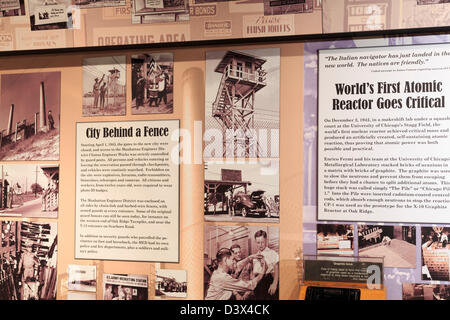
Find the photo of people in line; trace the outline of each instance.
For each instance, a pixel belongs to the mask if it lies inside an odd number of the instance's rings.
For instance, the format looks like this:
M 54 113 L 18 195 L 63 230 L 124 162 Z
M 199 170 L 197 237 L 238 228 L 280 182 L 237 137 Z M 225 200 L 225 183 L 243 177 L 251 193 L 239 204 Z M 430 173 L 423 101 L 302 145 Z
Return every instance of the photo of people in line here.
M 279 300 L 279 232 L 277 227 L 249 226 L 228 226 L 206 225 L 204 236 L 205 240 L 204 267 L 204 300 Z
M 133 275 L 111 274 L 103 274 L 103 300 L 148 300 L 148 284 L 147 275 Z

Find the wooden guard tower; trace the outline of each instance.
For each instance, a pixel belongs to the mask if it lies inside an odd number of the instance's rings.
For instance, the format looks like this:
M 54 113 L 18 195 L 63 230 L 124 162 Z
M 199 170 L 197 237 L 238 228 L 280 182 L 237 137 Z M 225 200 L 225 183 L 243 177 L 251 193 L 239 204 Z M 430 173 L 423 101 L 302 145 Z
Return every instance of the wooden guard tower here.
M 59 206 L 59 165 L 45 165 L 40 167 L 48 180 L 48 185 L 43 194 L 42 199 L 42 211 L 57 211 Z
M 266 86 L 266 73 L 261 67 L 267 60 L 249 54 L 228 50 L 214 71 L 223 74 L 219 87 L 217 95 L 212 107 L 212 115 L 220 124 L 222 128 L 223 138 L 223 156 L 230 155 L 237 156 L 237 150 L 245 150 L 245 157 L 254 156 L 259 157 L 261 152 L 257 140 L 256 132 L 254 130 L 255 98 L 255 93 Z

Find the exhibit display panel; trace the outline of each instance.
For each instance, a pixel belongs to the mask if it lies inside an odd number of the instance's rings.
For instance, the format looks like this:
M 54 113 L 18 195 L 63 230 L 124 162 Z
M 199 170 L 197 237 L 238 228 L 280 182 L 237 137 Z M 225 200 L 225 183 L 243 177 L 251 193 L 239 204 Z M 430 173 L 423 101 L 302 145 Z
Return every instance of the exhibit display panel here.
M 299 300 L 333 300 L 337 301 L 380 300 L 386 300 L 386 295 L 383 283 L 383 258 L 327 255 L 304 255 L 300 258 L 302 262 L 303 272 L 303 280 L 300 287 Z
M 362 32 L 381 30 L 412 29 L 417 28 L 445 27 L 449 25 L 448 11 L 450 8 L 450 3 L 446 0 L 322 0 L 323 14 L 323 33 Z
M 214 278 L 214 262 L 220 249 L 240 247 L 240 259 L 247 259 L 253 268 L 246 267 L 247 275 L 260 274 L 256 297 L 264 299 L 297 299 L 299 278 L 295 255 L 301 248 L 301 201 L 297 196 L 301 186 L 301 140 L 284 146 L 279 141 L 300 134 L 302 93 L 297 89 L 302 80 L 302 44 L 271 43 L 258 45 L 152 50 L 148 49 L 64 54 L 36 54 L 1 58 L 0 81 L 5 117 L 1 117 L 2 145 L 0 149 L 3 187 L 1 221 L 19 223 L 26 217 L 34 223 L 59 225 L 54 255 L 43 251 L 42 260 L 58 259 L 57 266 L 48 276 L 50 288 L 35 287 L 34 294 L 42 299 L 200 299 L 221 294 L 227 288 L 219 286 L 215 292 L 207 291 L 212 285 L 207 273 Z M 257 128 L 259 159 L 252 156 L 252 139 L 233 150 L 244 155 L 237 160 L 222 158 L 223 139 L 211 139 L 222 133 L 215 118 L 205 121 L 220 90 L 222 75 L 214 70 L 229 53 L 242 59 L 242 70 L 238 62 L 227 69 L 230 82 L 239 76 L 241 83 L 236 85 L 236 96 L 256 81 L 262 85 L 245 104 L 253 113 L 254 122 L 245 127 L 250 133 Z M 26 252 L 20 241 L 5 224 L 3 237 L 15 239 L 1 246 L 5 265 L 9 266 L 6 275 L 20 279 L 17 263 Z M 22 283 L 31 285 L 46 270 L 36 265 L 32 277 Z M 205 59 L 210 52 L 221 52 L 211 71 Z M 213 73 L 219 76 L 216 82 L 211 81 L 211 99 L 207 99 L 205 82 Z M 20 292 L 22 284 L 17 284 L 16 298 L 27 299 L 32 294 Z M 217 156 L 203 160 L 203 147 Z M 230 202 L 218 197 L 222 192 L 229 195 Z M 40 256 L 40 251 L 35 247 L 30 254 Z M 263 70 L 254 69 L 264 59 Z M 223 212 L 232 207 L 233 217 Z M 212 131 L 207 130 L 207 123 L 214 125 Z M 217 193 L 212 191 L 215 184 L 219 184 Z M 295 70 L 295 74 L 287 73 L 281 70 Z M 239 142 L 239 134 L 230 139 Z M 280 131 L 283 121 L 288 125 Z M 296 168 L 295 173 L 285 168 Z
M 384 276 L 387 299 L 429 299 L 433 294 L 424 295 L 422 289 L 431 290 L 436 299 L 447 299 L 445 286 L 430 286 L 430 281 L 448 281 L 448 257 L 446 219 L 445 208 L 439 218 L 432 214 L 445 207 L 446 197 L 444 187 L 448 180 L 445 174 L 446 163 L 429 164 L 425 159 L 445 162 L 446 157 L 434 155 L 432 149 L 445 152 L 445 133 L 446 105 L 435 110 L 429 103 L 434 97 L 447 98 L 445 93 L 434 92 L 431 86 L 424 92 L 410 92 L 409 87 L 414 81 L 414 91 L 423 91 L 415 86 L 431 85 L 445 66 L 444 59 L 434 67 L 426 67 L 426 63 L 437 57 L 445 59 L 448 35 L 375 39 L 356 39 L 305 44 L 305 77 L 313 81 L 305 83 L 304 128 L 304 168 L 303 245 L 304 253 L 313 254 L 339 253 L 355 256 L 384 257 Z M 358 76 L 345 78 L 345 82 L 337 81 L 334 76 L 320 78 L 322 73 L 333 72 L 326 67 L 329 63 L 317 64 L 324 54 L 334 52 L 364 52 L 374 59 L 366 65 L 375 68 L 370 72 L 359 72 Z M 385 164 L 391 167 L 375 180 L 370 181 L 371 169 L 374 177 L 376 168 L 363 166 L 373 165 L 371 152 L 384 158 L 382 149 L 392 143 L 398 144 L 398 148 L 392 149 Z M 406 196 L 411 196 L 405 203 L 411 210 L 402 214 L 401 203 L 396 203 L 393 209 L 374 220 L 371 214 L 391 203 L 397 195 L 399 200 Z M 426 156 L 409 167 L 417 171 L 409 176 L 404 176 L 404 164 L 397 161 L 396 155 L 403 159 L 414 159 L 422 150 L 427 150 Z M 351 101 L 374 100 L 372 108 L 353 110 L 350 102 L 348 111 L 338 103 L 346 97 Z M 339 97 L 336 93 L 341 83 L 357 84 L 352 88 L 360 90 L 357 98 L 350 93 Z M 325 158 L 325 153 L 334 148 L 343 148 L 339 155 L 343 162 Z M 412 118 L 417 133 L 409 133 L 409 125 L 405 122 L 398 123 L 398 127 L 390 128 L 393 119 L 407 121 Z M 325 129 L 325 120 L 330 113 L 338 112 L 333 124 L 342 128 Z M 343 181 L 337 185 L 341 190 L 323 190 L 336 176 Z M 389 130 L 394 139 L 376 137 L 375 130 Z M 383 92 L 383 84 L 396 83 L 398 90 Z M 437 125 L 427 127 L 422 121 L 437 116 Z M 351 158 L 352 147 L 358 161 L 349 166 L 345 166 L 345 161 Z M 372 205 L 371 201 L 378 201 L 371 213 L 357 206 Z M 359 120 L 354 123 L 338 122 L 344 114 L 350 118 Z M 382 102 L 397 100 L 397 108 L 382 106 Z M 425 190 L 428 194 L 412 195 L 407 189 L 414 191 Z M 355 68 L 365 65 L 359 58 L 353 61 Z M 331 210 L 337 213 L 336 209 L 342 209 L 341 214 L 325 217 Z M 369 78 L 376 79 L 381 74 L 389 74 L 374 84 Z M 395 59 L 396 54 L 402 61 L 380 61 L 379 58 Z M 340 65 L 352 68 L 352 61 L 343 61 Z M 320 90 L 328 78 L 332 87 Z M 384 113 L 377 129 L 378 118 L 374 114 L 379 112 Z M 325 146 L 325 136 L 327 144 L 342 141 L 343 145 Z M 410 151 L 417 153 L 415 157 L 408 156 L 408 151 L 403 147 L 410 147 Z M 330 197 L 335 197 L 330 206 L 324 204 Z M 429 135 L 431 139 L 423 146 L 423 138 Z M 387 184 L 381 176 L 392 175 Z M 431 146 L 442 141 L 443 145 L 435 149 Z M 329 134 L 342 137 L 342 140 L 330 138 Z M 404 140 L 413 135 L 418 136 L 408 142 Z M 397 63 L 405 65 L 388 70 Z M 419 218 L 413 209 L 420 209 L 417 214 L 425 216 Z M 412 72 L 409 77 L 400 78 L 408 72 Z M 413 180 L 419 171 L 421 179 Z M 361 195 L 366 199 L 362 203 L 358 200 Z M 413 284 L 418 288 L 414 289 L 404 283 Z M 442 134 L 434 132 L 437 128 L 443 130 Z M 424 65 L 418 66 L 418 62 L 422 58 Z M 436 174 L 430 181 L 425 177 Z M 367 86 L 368 91 L 364 93 L 362 86 Z M 415 100 L 421 105 L 411 106 Z M 399 115 L 406 110 L 410 115 Z M 418 116 L 413 115 L 418 111 L 424 114 Z M 409 59 L 416 59 L 416 64 L 411 63 Z M 383 183 L 386 193 L 379 187 Z M 333 100 L 337 105 L 333 112 Z M 367 118 L 368 123 L 358 121 Z M 418 56 L 420 49 L 424 57 Z M 339 163 L 343 166 L 331 168 Z M 342 129 L 345 134 L 337 135 Z M 371 113 L 369 117 L 365 117 L 366 112 Z M 417 182 L 414 188 L 409 184 Z M 429 50 L 439 50 L 435 54 Z M 359 190 L 349 190 L 354 187 Z M 445 86 L 443 81 L 442 92 Z

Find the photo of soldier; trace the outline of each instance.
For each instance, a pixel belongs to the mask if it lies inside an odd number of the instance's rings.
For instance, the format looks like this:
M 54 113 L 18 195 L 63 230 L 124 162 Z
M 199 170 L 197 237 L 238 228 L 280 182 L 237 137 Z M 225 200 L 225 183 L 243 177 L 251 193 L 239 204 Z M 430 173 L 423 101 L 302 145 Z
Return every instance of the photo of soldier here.
M 82 116 L 93 116 L 126 115 L 126 56 L 105 56 L 107 57 L 83 58 L 83 101 Z
M 132 56 L 132 114 L 160 114 L 173 113 L 173 53 L 157 53 L 155 54 L 141 54 Z

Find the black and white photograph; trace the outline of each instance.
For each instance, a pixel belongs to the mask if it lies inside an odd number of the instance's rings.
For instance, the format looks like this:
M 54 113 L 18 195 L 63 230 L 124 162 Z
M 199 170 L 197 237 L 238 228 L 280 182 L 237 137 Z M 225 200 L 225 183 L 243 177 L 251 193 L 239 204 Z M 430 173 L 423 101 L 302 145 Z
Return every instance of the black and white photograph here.
M 83 107 L 82 116 L 105 116 L 126 115 L 126 56 L 110 56 L 108 57 L 103 57 L 87 58 L 83 59 Z
M 419 5 L 423 5 L 436 4 L 449 3 L 450 1 L 450 0 L 417 0 L 417 4 Z
M 59 205 L 59 166 L 56 164 L 25 164 L 27 165 L 15 164 L 8 165 L 0 164 L 0 217 L 5 216 L 28 218 L 30 217 L 57 218 Z
M 156 269 L 155 294 L 156 298 L 187 298 L 187 274 L 186 270 L 162 269 Z
M 384 257 L 384 267 L 388 267 L 407 268 L 412 269 L 416 267 L 416 227 L 412 226 L 404 226 L 368 225 L 358 224 L 358 236 L 359 256 L 374 257 Z
M 88 292 L 96 292 L 97 280 L 96 270 L 96 266 L 84 265 L 68 265 L 68 290 Z
M 278 227 L 238 225 L 231 226 L 211 225 L 205 225 L 204 232 L 204 300 L 279 300 L 279 231 Z
M 402 283 L 402 300 L 450 300 L 450 285 L 440 284 L 418 283 Z
M 0 119 L 0 160 L 59 160 L 60 116 L 60 96 L 61 76 L 60 72 L 44 72 L 40 73 L 5 74 L 1 75 Z
M 72 10 L 68 10 L 71 5 L 71 0 L 28 0 L 29 6 L 31 31 L 63 29 L 72 29 L 73 27 Z
M 173 22 L 185 22 L 190 20 L 189 11 L 189 0 L 132 0 L 132 24 L 149 24 Z
M 334 224 L 317 224 L 317 254 L 352 255 L 354 254 L 354 225 Z
M 134 55 L 131 57 L 132 67 L 132 114 L 166 114 L 173 113 L 173 96 L 174 78 L 173 74 L 174 70 L 173 53 L 153 53 L 151 54 L 144 54 Z
M 148 300 L 148 282 L 147 275 L 136 275 L 114 274 L 103 274 L 103 300 Z
M 216 3 L 217 2 L 223 2 L 236 1 L 238 0 L 194 0 L 195 4 L 211 3 L 212 2 Z
M 280 98 L 280 48 L 264 48 L 262 49 L 218 51 L 206 51 L 206 83 L 205 106 L 205 140 L 204 157 L 208 159 L 213 158 L 279 158 L 279 126 Z
M 24 0 L 0 0 L 0 17 L 21 16 L 25 15 L 25 5 Z
M 125 6 L 126 4 L 126 0 L 73 0 L 73 4 L 77 6 L 81 9 L 97 8 L 102 7 L 121 6 Z
M 450 231 L 450 227 L 437 226 L 432 227 L 421 227 L 421 234 L 422 258 L 422 280 L 445 281 L 450 281 L 450 272 L 449 261 L 450 257 L 449 252 L 448 239 Z
M 57 273 L 57 223 L 14 221 L 1 221 L 0 272 L 0 300 L 56 300 Z
M 97 295 L 96 293 L 84 292 L 70 291 L 67 293 L 67 297 L 66 300 L 73 300 L 92 301 L 97 300 Z
M 402 300 L 450 300 L 450 285 L 438 284 L 411 283 L 402 283 Z
M 268 16 L 273 15 L 292 14 L 309 13 L 313 12 L 314 6 L 314 0 L 264 0 L 264 15 Z
M 236 160 L 228 162 L 224 161 L 205 161 L 204 170 L 204 213 L 205 221 L 261 222 L 262 223 L 274 223 L 279 222 L 280 216 L 279 168 L 279 160 L 256 160 L 244 162 Z

